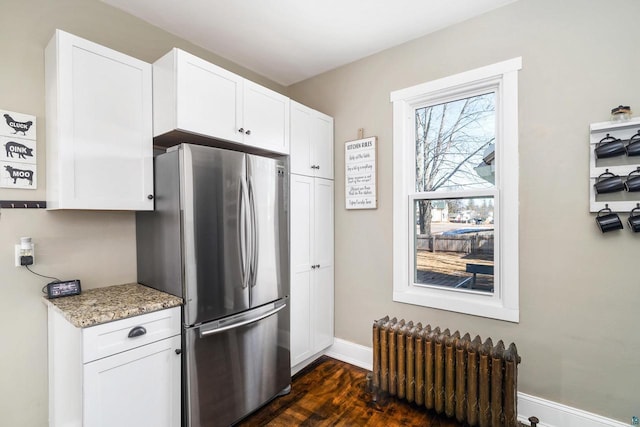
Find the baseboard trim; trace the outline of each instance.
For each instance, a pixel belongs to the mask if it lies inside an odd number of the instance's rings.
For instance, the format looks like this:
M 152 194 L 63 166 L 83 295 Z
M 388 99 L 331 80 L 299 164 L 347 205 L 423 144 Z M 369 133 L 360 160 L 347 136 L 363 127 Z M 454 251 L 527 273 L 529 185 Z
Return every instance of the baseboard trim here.
M 540 419 L 539 427 L 625 427 L 629 425 L 618 421 L 552 401 L 523 393 L 518 391 L 518 417 L 520 421 L 525 422 L 529 416 L 534 415 Z
M 325 351 L 326 355 L 345 362 L 371 371 L 372 369 L 373 352 L 371 347 L 361 345 L 337 338 L 334 339 L 334 344 Z
M 627 427 L 627 424 L 572 407 L 523 393 L 518 391 L 518 420 L 527 424 L 529 416 L 535 416 L 540 420 L 539 427 Z M 372 348 L 347 341 L 336 337 L 333 345 L 326 350 L 325 355 L 368 370 L 372 370 L 373 353 Z

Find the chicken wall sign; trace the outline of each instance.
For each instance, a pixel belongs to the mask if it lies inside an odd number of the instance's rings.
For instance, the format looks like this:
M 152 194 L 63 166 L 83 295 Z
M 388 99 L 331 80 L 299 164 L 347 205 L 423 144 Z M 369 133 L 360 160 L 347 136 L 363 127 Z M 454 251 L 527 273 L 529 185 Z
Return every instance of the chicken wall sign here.
M 0 187 L 6 188 L 29 189 L 37 189 L 36 125 L 36 120 L 35 116 L 10 111 L 0 110 L 0 157 Z

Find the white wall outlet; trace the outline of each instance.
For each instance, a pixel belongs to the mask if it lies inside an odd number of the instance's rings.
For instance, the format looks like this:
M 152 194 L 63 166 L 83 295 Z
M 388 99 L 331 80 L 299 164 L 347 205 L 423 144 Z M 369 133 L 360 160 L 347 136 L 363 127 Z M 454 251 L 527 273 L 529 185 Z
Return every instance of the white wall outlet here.
M 15 248 L 15 264 L 16 268 L 21 266 L 20 259 L 21 249 L 21 245 L 16 243 Z M 31 251 L 31 255 L 33 259 L 33 264 L 35 264 L 35 246 L 36 245 L 32 244 Z

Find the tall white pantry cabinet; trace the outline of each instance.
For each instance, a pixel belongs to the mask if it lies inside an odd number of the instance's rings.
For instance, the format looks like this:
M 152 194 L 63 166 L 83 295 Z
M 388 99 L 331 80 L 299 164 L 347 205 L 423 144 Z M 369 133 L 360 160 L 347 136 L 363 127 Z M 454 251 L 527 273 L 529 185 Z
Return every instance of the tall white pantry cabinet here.
M 291 153 L 290 158 L 291 176 L 290 180 L 291 266 L 291 355 L 292 374 L 297 372 L 333 344 L 334 336 L 334 193 L 333 170 L 333 118 L 295 102 L 291 100 Z

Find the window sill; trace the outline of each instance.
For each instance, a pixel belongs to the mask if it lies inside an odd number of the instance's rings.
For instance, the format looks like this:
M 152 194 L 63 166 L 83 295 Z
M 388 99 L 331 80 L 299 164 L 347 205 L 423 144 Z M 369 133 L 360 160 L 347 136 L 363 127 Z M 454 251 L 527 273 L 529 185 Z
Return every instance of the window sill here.
M 450 311 L 518 323 L 519 321 L 519 309 L 511 308 L 503 306 L 500 300 L 495 298 L 492 294 L 464 292 L 457 291 L 453 292 L 445 289 L 414 288 L 401 291 L 393 291 L 393 301 L 403 303 Z

